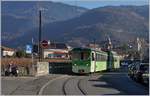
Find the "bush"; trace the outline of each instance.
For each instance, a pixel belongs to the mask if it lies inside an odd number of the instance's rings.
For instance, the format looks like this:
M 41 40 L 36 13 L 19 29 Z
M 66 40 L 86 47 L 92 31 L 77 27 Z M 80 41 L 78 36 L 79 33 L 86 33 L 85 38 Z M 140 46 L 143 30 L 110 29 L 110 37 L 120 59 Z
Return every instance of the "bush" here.
M 15 55 L 16 57 L 21 58 L 22 57 L 26 57 L 26 52 L 23 50 L 18 50 Z

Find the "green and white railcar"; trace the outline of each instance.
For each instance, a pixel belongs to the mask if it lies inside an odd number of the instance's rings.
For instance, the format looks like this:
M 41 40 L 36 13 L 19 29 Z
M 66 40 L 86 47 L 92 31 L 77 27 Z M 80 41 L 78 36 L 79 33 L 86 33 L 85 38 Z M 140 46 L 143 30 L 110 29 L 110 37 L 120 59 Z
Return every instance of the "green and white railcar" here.
M 107 52 L 95 50 L 87 48 L 75 48 L 71 50 L 72 66 L 72 71 L 75 73 L 91 73 L 95 72 L 102 71 L 113 68 L 119 68 L 116 62 L 118 61 L 114 62 L 116 58 L 116 61 L 118 57 L 116 55 L 116 57 L 114 56 L 113 58 L 113 53 L 111 52 Z
M 107 60 L 107 70 L 115 69 L 120 68 L 120 58 L 118 54 L 117 56 L 117 53 L 113 51 L 108 51 L 107 54 L 108 55 Z

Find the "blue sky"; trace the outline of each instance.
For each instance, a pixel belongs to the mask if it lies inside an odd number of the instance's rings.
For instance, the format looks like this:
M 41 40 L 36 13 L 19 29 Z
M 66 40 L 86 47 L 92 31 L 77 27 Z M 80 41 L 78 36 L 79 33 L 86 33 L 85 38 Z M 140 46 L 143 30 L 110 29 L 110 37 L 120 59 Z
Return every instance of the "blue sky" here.
M 148 5 L 149 4 L 149 0 L 52 0 L 50 1 L 60 2 L 67 3 L 65 4 L 75 5 L 91 9 L 94 8 L 106 6 L 112 6 L 127 5 Z

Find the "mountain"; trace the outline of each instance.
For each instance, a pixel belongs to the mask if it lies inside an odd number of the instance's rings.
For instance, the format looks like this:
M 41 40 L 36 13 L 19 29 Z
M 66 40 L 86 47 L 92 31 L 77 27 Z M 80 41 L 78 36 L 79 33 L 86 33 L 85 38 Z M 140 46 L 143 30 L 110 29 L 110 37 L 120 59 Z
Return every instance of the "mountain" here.
M 138 37 L 144 38 L 148 41 L 149 28 L 148 21 L 149 17 L 148 15 L 149 9 L 148 11 L 148 6 L 108 6 L 104 7 L 97 8 L 90 10 L 75 18 L 70 19 L 65 21 L 53 22 L 54 23 L 45 24 L 42 28 L 42 38 L 45 39 L 53 41 L 64 42 L 71 44 L 69 45 L 78 46 L 82 46 L 88 43 L 93 41 L 95 38 L 97 43 L 102 43 L 100 42 L 106 41 L 108 36 L 113 40 L 120 43 L 126 42 L 126 43 L 130 41 L 130 40 L 134 40 Z M 36 40 L 37 40 L 38 34 L 38 28 L 35 28 L 26 34 L 20 37 L 15 39 L 14 42 L 18 40 L 20 40 L 21 44 L 23 45 L 30 42 L 32 37 Z M 23 38 L 25 39 L 20 39 Z
M 83 13 L 87 11 L 88 9 L 80 7 L 72 6 L 66 4 L 53 2 L 49 1 L 41 1 L 37 2 L 33 1 L 2 1 L 1 5 L 1 9 L 2 31 L 2 43 L 6 45 L 7 44 L 12 40 L 21 36 L 28 33 L 29 31 L 30 30 L 38 26 L 39 15 L 39 11 L 37 11 L 41 8 L 45 10 L 42 10 L 42 23 L 43 25 L 48 23 L 62 21 L 68 20 L 81 15 Z
M 21 2 L 17 1 L 3 1 L 2 4 L 2 16 L 3 14 L 5 15 L 9 15 L 14 16 L 20 18 L 27 18 L 32 21 L 36 20 L 34 23 L 36 24 L 36 22 L 38 19 L 38 13 L 39 15 L 38 10 L 41 9 L 42 9 L 42 15 L 43 23 L 47 23 L 51 22 L 67 20 L 75 17 L 78 16 L 87 11 L 87 9 L 85 8 L 74 6 L 69 5 L 61 3 L 54 2 L 48 1 L 19 1 Z

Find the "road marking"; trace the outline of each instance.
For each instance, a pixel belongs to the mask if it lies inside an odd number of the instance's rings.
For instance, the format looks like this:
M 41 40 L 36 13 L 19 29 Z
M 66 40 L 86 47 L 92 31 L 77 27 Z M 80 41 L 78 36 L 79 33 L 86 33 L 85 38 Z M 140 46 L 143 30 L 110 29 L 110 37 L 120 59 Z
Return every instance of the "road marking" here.
M 67 77 L 67 75 L 63 76 L 57 77 L 49 81 L 45 84 L 44 84 L 38 93 L 38 95 L 42 95 L 43 92 L 46 87 L 51 83 L 56 80 L 61 79 Z

